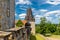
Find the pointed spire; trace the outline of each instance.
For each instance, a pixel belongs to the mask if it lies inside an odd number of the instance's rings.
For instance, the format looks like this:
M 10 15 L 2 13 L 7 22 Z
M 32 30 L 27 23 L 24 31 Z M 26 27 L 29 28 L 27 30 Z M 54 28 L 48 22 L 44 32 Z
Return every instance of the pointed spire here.
M 25 18 L 27 21 L 34 21 L 34 19 L 31 8 L 28 8 L 27 10 L 27 14 Z

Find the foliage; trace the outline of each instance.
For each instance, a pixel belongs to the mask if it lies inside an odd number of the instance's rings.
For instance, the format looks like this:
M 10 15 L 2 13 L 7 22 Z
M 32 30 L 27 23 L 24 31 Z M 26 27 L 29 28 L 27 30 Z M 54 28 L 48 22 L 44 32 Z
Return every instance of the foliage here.
M 20 20 L 18 20 L 18 22 L 16 24 L 17 27 L 22 27 L 23 25 L 22 21 Z
M 36 31 L 36 33 L 40 33 L 40 28 L 38 24 L 34 26 L 37 26 L 35 27 Z
M 30 40 L 45 40 L 43 37 L 42 38 L 40 34 L 34 34 L 36 35 L 31 35 Z
M 53 33 L 56 35 L 60 35 L 60 27 L 57 27 L 57 30 Z
M 36 39 L 35 35 L 32 35 L 31 33 L 30 40 L 36 40 Z
M 39 33 L 44 35 L 47 34 L 56 34 L 60 35 L 60 21 L 59 24 L 53 24 L 49 21 L 47 21 L 45 17 L 42 17 L 40 20 L 40 24 L 38 25 L 36 25 L 36 33 Z

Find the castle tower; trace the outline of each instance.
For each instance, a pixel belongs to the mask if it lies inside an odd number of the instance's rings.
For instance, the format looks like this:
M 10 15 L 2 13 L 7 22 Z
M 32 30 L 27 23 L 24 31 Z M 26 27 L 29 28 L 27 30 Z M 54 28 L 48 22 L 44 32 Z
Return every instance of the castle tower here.
M 5 30 L 13 27 L 14 25 L 15 17 L 15 13 L 14 15 L 15 7 L 14 9 L 15 3 L 14 4 L 15 0 L 0 0 L 0 30 Z
M 25 18 L 25 19 L 31 23 L 31 27 L 32 29 L 31 33 L 35 34 L 35 20 L 33 15 L 32 12 L 31 8 L 28 8 L 27 10 L 27 14 Z

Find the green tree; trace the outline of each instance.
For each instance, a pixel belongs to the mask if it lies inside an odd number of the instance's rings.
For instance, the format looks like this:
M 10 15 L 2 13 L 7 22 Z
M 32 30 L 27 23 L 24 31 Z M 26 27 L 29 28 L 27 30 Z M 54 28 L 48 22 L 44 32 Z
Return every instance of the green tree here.
M 55 33 L 55 34 L 60 35 L 60 18 L 58 18 L 59 22 L 59 24 L 58 24 L 56 29 L 57 29 Z
M 38 24 L 35 25 L 36 33 L 40 33 L 40 25 Z
M 60 27 L 60 18 L 58 18 L 59 22 L 58 27 Z
M 22 21 L 20 20 L 18 20 L 18 22 L 16 24 L 17 27 L 22 27 L 23 25 Z
M 45 34 L 46 27 L 45 26 L 46 22 L 46 18 L 45 17 L 41 17 L 40 21 L 41 19 L 40 26 L 40 32 L 41 34 Z
M 56 31 L 56 28 L 54 24 L 52 24 L 49 20 L 48 22 L 44 16 L 42 19 L 41 17 L 40 28 L 40 33 L 44 35 L 50 33 L 48 34 L 53 33 Z
M 39 32 L 44 35 L 47 34 L 49 34 L 60 33 L 60 27 L 57 27 L 58 24 L 52 24 L 51 21 L 47 21 L 45 17 L 42 17 L 40 20 L 40 24 L 38 25 L 36 25 L 36 32 L 39 33 Z M 59 31 L 58 32 L 58 30 L 59 30 Z

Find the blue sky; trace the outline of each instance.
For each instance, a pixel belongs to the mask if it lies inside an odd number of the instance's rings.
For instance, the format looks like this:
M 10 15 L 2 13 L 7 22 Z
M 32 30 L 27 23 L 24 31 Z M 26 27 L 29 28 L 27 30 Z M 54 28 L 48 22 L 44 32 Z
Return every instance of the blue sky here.
M 33 14 L 35 19 L 35 23 L 40 23 L 40 18 L 42 17 L 46 17 L 47 21 L 51 21 L 53 23 L 59 23 L 59 20 L 58 20 L 60 17 L 60 0 L 16 0 L 15 3 L 15 19 L 18 20 L 19 19 L 24 20 L 25 16 L 26 16 L 27 8 L 31 7 L 32 11 L 32 15 Z

